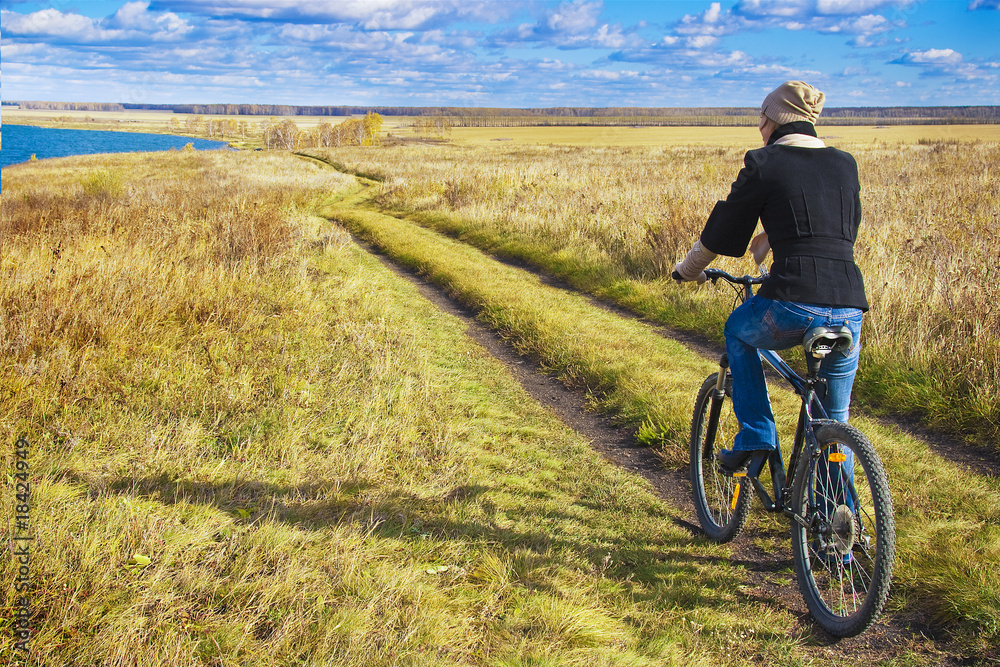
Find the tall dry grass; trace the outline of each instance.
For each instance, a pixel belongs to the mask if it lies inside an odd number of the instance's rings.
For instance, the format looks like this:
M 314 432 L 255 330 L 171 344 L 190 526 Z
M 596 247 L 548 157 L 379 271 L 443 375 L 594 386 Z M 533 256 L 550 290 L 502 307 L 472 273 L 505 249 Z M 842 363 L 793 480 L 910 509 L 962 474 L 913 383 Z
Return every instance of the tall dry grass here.
M 666 285 L 664 278 L 699 233 L 716 200 L 726 197 L 747 147 L 587 147 L 498 145 L 483 147 L 394 147 L 375 152 L 337 150 L 327 156 L 358 172 L 383 176 L 375 201 L 384 208 L 445 218 L 438 227 L 529 258 L 545 253 L 550 263 L 566 266 L 578 285 L 608 287 L 616 281 L 638 281 L 659 286 L 660 298 L 678 307 L 673 323 L 718 335 L 728 305 Z M 996 282 L 1000 242 L 996 226 L 1000 186 L 1000 146 L 993 142 L 841 143 L 830 143 L 853 153 L 860 164 L 864 217 L 855 254 L 864 273 L 872 309 L 866 320 L 864 359 L 855 393 L 873 407 L 920 414 L 932 425 L 992 439 L 1000 432 L 1000 409 L 995 398 L 1000 388 L 1000 285 Z M 747 260 L 719 260 L 722 267 L 741 272 L 752 270 Z
M 60 393 L 72 393 L 82 402 L 101 388 L 90 384 L 97 373 L 87 363 L 92 349 L 112 345 L 123 353 L 155 337 L 165 323 L 190 322 L 240 327 L 253 320 L 246 304 L 254 298 L 247 286 L 286 272 L 302 271 L 301 260 L 293 251 L 304 241 L 307 223 L 298 198 L 348 186 L 347 178 L 309 165 L 297 165 L 292 178 L 288 156 L 248 161 L 247 156 L 188 152 L 165 156 L 120 156 L 109 165 L 106 157 L 77 158 L 64 168 L 47 168 L 40 180 L 29 166 L 5 172 L 5 192 L 0 209 L 0 250 L 4 277 L 0 300 L 0 333 L 5 361 L 20 370 L 26 386 L 53 377 L 64 378 Z M 27 419 L 36 407 L 21 404 L 18 417 Z M 14 424 L 8 414 L 4 429 L 14 429 Z

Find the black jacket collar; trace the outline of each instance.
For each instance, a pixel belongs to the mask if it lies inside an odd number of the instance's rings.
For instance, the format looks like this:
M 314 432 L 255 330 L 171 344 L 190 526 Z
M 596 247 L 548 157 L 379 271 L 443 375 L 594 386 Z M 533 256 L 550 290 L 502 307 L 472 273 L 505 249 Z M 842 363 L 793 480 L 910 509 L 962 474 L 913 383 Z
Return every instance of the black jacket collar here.
M 768 140 L 767 145 L 771 145 L 780 138 L 792 134 L 802 134 L 814 137 L 818 137 L 814 125 L 806 121 L 799 121 L 795 122 L 789 123 L 780 126 L 773 131 Z

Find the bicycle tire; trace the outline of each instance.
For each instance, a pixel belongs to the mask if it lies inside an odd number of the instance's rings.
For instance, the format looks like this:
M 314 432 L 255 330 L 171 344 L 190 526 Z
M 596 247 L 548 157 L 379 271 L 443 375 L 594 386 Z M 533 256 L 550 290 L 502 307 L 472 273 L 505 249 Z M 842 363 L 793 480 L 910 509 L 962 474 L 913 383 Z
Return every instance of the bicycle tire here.
M 719 449 L 730 447 L 739 426 L 732 408 L 732 379 L 727 376 L 714 438 L 706 438 L 710 433 L 709 424 L 714 393 L 716 388 L 718 372 L 706 378 L 697 396 L 692 422 L 690 444 L 690 477 L 693 499 L 701 526 L 710 539 L 722 543 L 729 542 L 741 532 L 749 513 L 753 491 L 749 484 L 741 484 L 739 479 L 722 471 L 715 455 Z
M 818 426 L 815 432 L 819 452 L 812 455 L 804 451 L 796 473 L 791 509 L 805 519 L 806 526 L 792 521 L 793 561 L 800 590 L 812 616 L 825 631 L 837 637 L 851 637 L 865 631 L 881 614 L 890 589 L 895 552 L 895 527 L 890 490 L 884 469 L 872 444 L 862 432 L 848 424 L 833 422 Z

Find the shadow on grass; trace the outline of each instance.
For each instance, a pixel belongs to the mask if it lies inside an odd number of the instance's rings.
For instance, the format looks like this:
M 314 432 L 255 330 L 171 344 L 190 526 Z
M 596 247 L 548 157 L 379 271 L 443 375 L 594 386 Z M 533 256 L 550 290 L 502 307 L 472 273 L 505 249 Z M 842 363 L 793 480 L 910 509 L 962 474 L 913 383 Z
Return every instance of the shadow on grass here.
M 539 492 L 518 491 L 514 500 L 499 508 L 491 496 L 497 489 L 477 484 L 460 485 L 439 496 L 427 498 L 403 491 L 388 491 L 367 480 L 291 485 L 236 479 L 216 483 L 178 480 L 165 473 L 137 478 L 123 477 L 99 486 L 67 472 L 63 479 L 88 488 L 90 500 L 110 496 L 151 500 L 168 506 L 180 503 L 209 505 L 233 517 L 233 522 L 252 530 L 254 525 L 275 521 L 313 531 L 352 524 L 370 539 L 449 542 L 457 541 L 505 552 L 511 560 L 531 563 L 515 576 L 528 589 L 558 593 L 547 577 L 534 575 L 567 565 L 597 580 L 627 590 L 637 602 L 652 602 L 665 608 L 693 608 L 726 604 L 738 593 L 741 577 L 733 577 L 727 557 L 698 554 L 708 543 L 678 530 L 667 534 L 633 533 L 603 521 L 588 519 L 579 531 L 566 528 L 581 523 L 581 503 L 572 511 L 551 511 L 551 505 L 541 516 L 537 512 Z M 517 528 L 538 522 L 538 529 Z M 548 531 L 543 524 L 555 526 Z

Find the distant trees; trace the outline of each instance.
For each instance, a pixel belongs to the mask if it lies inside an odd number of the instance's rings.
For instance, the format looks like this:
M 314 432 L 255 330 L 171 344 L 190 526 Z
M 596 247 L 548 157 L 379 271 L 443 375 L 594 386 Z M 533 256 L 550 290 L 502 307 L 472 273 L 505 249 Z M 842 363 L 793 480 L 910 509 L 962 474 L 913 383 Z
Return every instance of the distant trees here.
M 225 139 L 235 137 L 241 133 L 240 124 L 237 120 L 230 118 L 225 118 L 211 119 L 206 120 L 205 130 L 208 137 Z
M 376 113 L 369 112 L 362 118 L 350 118 L 337 125 L 325 122 L 308 131 L 300 130 L 293 120 L 287 118 L 279 122 L 275 117 L 261 123 L 262 142 L 265 148 L 293 150 L 312 147 L 375 146 L 380 144 L 379 134 L 383 123 L 382 117 Z
M 191 134 L 195 134 L 203 132 L 205 128 L 205 121 L 203 116 L 199 115 L 195 116 L 188 116 L 184 121 L 185 131 Z
M 419 118 L 414 121 L 414 131 L 419 134 L 432 135 L 443 138 L 446 134 L 451 135 L 453 125 L 451 117 L 445 116 L 435 116 L 433 117 Z
M 118 103 L 87 103 L 65 102 L 35 101 L 23 101 L 19 102 L 9 101 L 4 104 L 17 104 L 23 109 L 52 110 L 98 111 L 121 111 L 125 109 L 125 105 Z
M 379 135 L 383 122 L 382 117 L 376 113 L 369 112 L 364 118 L 350 118 L 339 124 L 323 123 L 316 128 L 312 134 L 313 145 L 317 147 L 368 146 L 380 145 Z
M 262 122 L 262 139 L 265 148 L 272 149 L 284 149 L 293 150 L 300 147 L 301 143 L 301 132 L 293 121 L 289 119 L 285 119 L 279 122 L 273 117 L 266 121 Z

